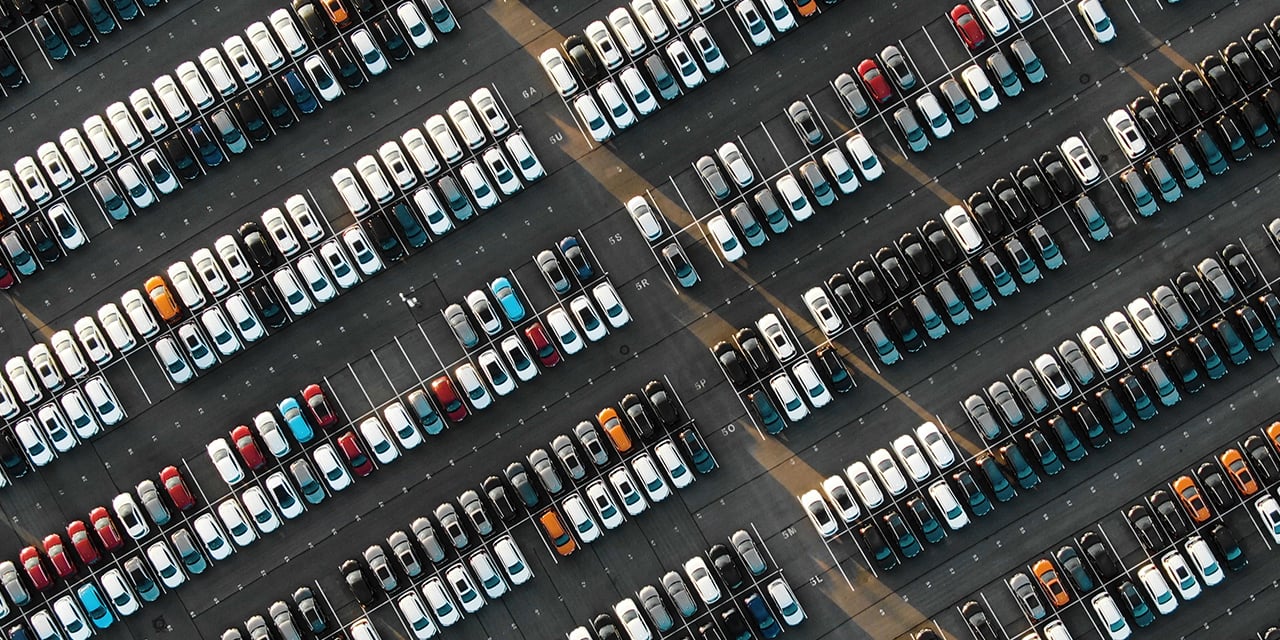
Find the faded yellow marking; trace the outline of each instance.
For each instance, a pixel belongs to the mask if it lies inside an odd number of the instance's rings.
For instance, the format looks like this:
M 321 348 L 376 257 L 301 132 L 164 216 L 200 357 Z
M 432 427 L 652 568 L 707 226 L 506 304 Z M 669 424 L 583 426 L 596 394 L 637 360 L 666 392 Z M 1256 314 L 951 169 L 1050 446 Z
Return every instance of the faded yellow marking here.
M 946 189 L 936 180 L 930 177 L 906 158 L 894 150 L 886 150 L 881 152 L 888 157 L 893 163 L 903 170 L 922 186 L 930 191 L 948 206 L 960 205 L 962 200 Z

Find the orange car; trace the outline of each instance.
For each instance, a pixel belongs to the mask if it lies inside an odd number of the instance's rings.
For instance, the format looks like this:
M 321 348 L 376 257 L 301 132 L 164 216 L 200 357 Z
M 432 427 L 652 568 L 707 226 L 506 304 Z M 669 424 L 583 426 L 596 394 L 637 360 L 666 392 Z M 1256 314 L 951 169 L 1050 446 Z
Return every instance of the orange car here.
M 1237 488 L 1242 495 L 1248 496 L 1258 492 L 1258 486 L 1252 473 L 1239 450 L 1232 448 L 1220 454 L 1219 459 L 1221 463 L 1227 470 Z
M 1280 451 L 1280 421 L 1276 422 L 1273 422 L 1266 430 L 1267 435 L 1276 449 Z
M 182 312 L 176 300 L 164 281 L 160 276 L 153 276 L 146 281 L 144 287 L 151 302 L 160 316 L 165 322 L 172 323 L 179 320 Z
M 340 0 L 320 0 L 319 3 L 323 9 L 335 26 L 340 27 L 348 26 L 350 22 L 350 15 Z
M 564 527 L 557 513 L 552 510 L 548 510 L 539 516 L 539 521 L 558 553 L 562 556 L 568 556 L 575 552 L 577 548 L 575 541 Z
M 814 15 L 817 11 L 817 4 L 815 0 L 793 0 L 794 3 L 798 11 L 801 15 L 806 17 Z
M 1202 522 L 1209 520 L 1210 513 L 1200 491 L 1193 480 L 1188 475 L 1182 475 L 1173 481 L 1172 487 L 1195 522 Z
M 624 454 L 632 448 L 632 442 L 621 421 L 616 410 L 612 407 L 607 407 L 598 413 L 597 422 L 619 454 Z
M 1032 571 L 1052 603 L 1057 607 L 1064 607 L 1069 602 L 1069 595 L 1058 576 L 1052 563 L 1047 559 L 1040 559 L 1032 566 Z

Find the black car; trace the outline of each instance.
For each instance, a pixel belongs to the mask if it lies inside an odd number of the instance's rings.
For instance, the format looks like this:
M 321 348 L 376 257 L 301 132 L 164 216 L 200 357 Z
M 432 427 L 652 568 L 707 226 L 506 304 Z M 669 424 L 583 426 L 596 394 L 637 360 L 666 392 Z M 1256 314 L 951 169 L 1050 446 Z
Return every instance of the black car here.
M 262 112 L 251 95 L 243 95 L 233 103 L 233 108 L 240 123 L 242 123 L 245 134 L 253 143 L 261 143 L 267 141 L 273 133 Z
M 1196 112 L 1202 117 L 1208 117 L 1214 114 L 1219 108 L 1219 104 L 1211 91 L 1197 72 L 1191 69 L 1186 69 L 1179 74 L 1177 81 L 1183 92 Z
M 1237 121 L 1242 125 L 1252 144 L 1261 149 L 1269 147 L 1275 143 L 1275 133 L 1267 121 L 1262 109 L 1254 102 L 1245 99 L 1234 108 Z
M 1224 512 L 1238 502 L 1237 494 L 1228 481 L 1222 474 L 1218 465 L 1212 462 L 1207 462 L 1200 465 L 1196 470 L 1196 475 L 1209 500 L 1219 512 Z
M 1155 101 L 1149 96 L 1143 95 L 1132 101 L 1128 106 L 1129 111 L 1146 139 L 1155 146 L 1160 146 L 1170 139 L 1171 132 L 1159 110 Z
M 991 617 L 983 605 L 976 601 L 969 601 L 962 606 L 961 611 L 966 623 L 976 640 L 998 640 L 999 636 L 995 630 L 991 621 Z
M 741 355 L 734 346 L 726 341 L 721 341 L 712 346 L 712 351 L 731 383 L 736 387 L 744 387 L 750 383 L 751 378 Z
M 248 298 L 258 315 L 270 329 L 280 329 L 288 323 L 289 319 L 276 295 L 271 287 L 265 284 L 257 284 L 247 288 Z
M 402 61 L 408 58 L 410 54 L 410 48 L 403 36 L 399 33 L 388 18 L 383 17 L 374 20 L 371 26 L 374 34 L 379 43 L 391 59 L 398 61 Z
M 1251 158 L 1252 152 L 1245 138 L 1237 118 L 1228 113 L 1224 113 L 1213 122 L 1211 129 L 1213 133 L 1221 142 L 1225 144 L 1232 159 L 1237 162 L 1243 162 Z
M 404 258 L 405 252 L 403 245 L 393 232 L 383 212 L 375 212 L 370 214 L 361 221 L 361 225 L 369 236 L 382 258 L 386 262 L 396 262 Z
M 694 468 L 701 474 L 706 474 L 716 468 L 717 464 L 710 454 L 703 442 L 699 438 L 693 429 L 684 429 L 677 435 L 677 439 L 681 444 L 685 454 L 693 463 Z
M 1209 55 L 1204 58 L 1198 66 L 1201 74 L 1216 96 L 1225 104 L 1233 103 L 1241 97 L 1242 93 L 1240 85 L 1225 62 L 1218 55 Z
M 777 364 L 773 357 L 764 345 L 753 328 L 747 327 L 735 332 L 734 339 L 739 349 L 756 373 L 763 376 L 773 370 Z
M 1119 575 L 1120 571 L 1117 559 L 1108 547 L 1104 538 L 1096 532 L 1088 531 L 1077 540 L 1080 548 L 1088 558 L 1092 568 L 1102 581 L 1108 581 Z
M 873 307 L 878 307 L 889 301 L 890 295 L 889 290 L 872 265 L 865 261 L 858 261 L 851 269 L 852 275 L 860 286 Z
M 1263 29 L 1255 28 L 1244 39 L 1248 45 L 1253 58 L 1264 73 L 1273 78 L 1280 77 L 1280 50 Z
M 33 250 L 41 262 L 47 264 L 55 262 L 63 255 L 58 243 L 50 229 L 48 223 L 43 216 L 36 215 L 30 217 L 21 224 L 32 243 Z
M 996 239 L 1001 237 L 1007 233 L 1008 228 L 1003 217 L 997 209 L 995 202 L 991 197 L 984 192 L 979 191 L 970 195 L 966 201 L 968 208 L 988 238 Z
M 1197 119 L 1180 92 L 1172 85 L 1168 83 L 1163 83 L 1150 92 L 1163 113 L 1178 131 L 1187 132 L 1198 124 Z
M 0 42 L 0 82 L 9 88 L 16 88 L 21 86 L 25 82 L 25 78 L 14 57 L 10 49 L 7 44 Z
M 872 522 L 861 527 L 858 531 L 864 546 L 870 556 L 874 558 L 880 569 L 886 571 L 894 569 L 898 564 L 898 558 L 886 542 L 879 529 Z
M 1221 256 L 1227 271 L 1240 288 L 1245 291 L 1251 291 L 1257 288 L 1259 281 L 1258 275 L 1247 253 L 1237 243 L 1229 243 L 1221 250 Z
M 66 35 L 69 43 L 78 48 L 84 48 L 94 43 L 93 36 L 88 26 L 76 11 L 68 3 L 64 2 L 55 6 L 51 10 L 51 14 Z
M 904 346 L 908 352 L 916 352 L 923 348 L 925 344 L 921 333 L 910 320 L 908 316 L 900 306 L 895 305 L 888 310 L 885 319 L 887 324 L 893 327 Z
M 518 514 L 516 507 L 511 498 L 510 492 L 505 482 L 496 475 L 489 475 L 482 483 L 482 487 L 490 503 L 501 520 L 508 522 L 512 521 Z
M 1262 85 L 1265 79 L 1258 63 L 1250 53 L 1248 48 L 1239 42 L 1233 42 L 1222 49 L 1221 56 L 1226 62 L 1247 91 L 1251 91 Z
M 1261 93 L 1260 98 L 1262 105 L 1271 119 L 1271 121 L 1280 125 L 1280 91 L 1273 88 L 1268 88 Z
M 1031 215 L 1023 198 L 1019 193 L 1015 183 L 1007 177 L 1000 177 L 992 184 L 990 190 L 994 194 L 999 205 L 1002 210 L 1015 226 L 1020 225 L 1030 219 Z
M 339 571 L 342 575 L 345 583 L 359 604 L 365 607 L 375 601 L 375 594 L 360 563 L 353 559 L 348 559 L 339 566 Z
M 29 472 L 30 468 L 26 460 L 21 453 L 23 449 L 11 429 L 0 430 L 0 463 L 8 477 L 15 479 L 23 477 Z
M 952 475 L 952 480 L 959 489 L 959 493 L 975 516 L 983 516 L 991 512 L 992 506 L 985 493 L 972 474 L 966 469 L 962 468 Z
M 1128 580 L 1124 580 L 1115 588 L 1119 599 L 1125 606 L 1130 617 L 1138 627 L 1148 627 L 1155 619 L 1155 614 L 1134 584 Z
M 268 118 L 277 130 L 286 129 L 296 122 L 296 118 L 273 80 L 268 80 L 259 84 L 254 91 L 262 106 L 266 109 Z
M 1080 187 L 1076 180 L 1066 166 L 1060 154 L 1056 151 L 1051 150 L 1043 153 L 1038 159 L 1038 164 L 1053 191 L 1063 200 L 1069 200 L 1079 191 Z
M 611 615 L 604 613 L 598 615 L 592 619 L 591 623 L 597 637 L 601 640 L 623 640 L 616 623 Z
M 753 638 L 746 621 L 736 607 L 731 607 L 726 609 L 719 614 L 720 624 L 723 630 L 726 632 L 728 640 L 740 640 Z
M 848 276 L 842 272 L 838 272 L 827 278 L 826 285 L 836 305 L 851 320 L 855 321 L 861 318 L 866 311 Z
M 1169 492 L 1160 488 L 1149 497 L 1149 501 L 1164 529 L 1170 534 L 1173 539 L 1182 539 L 1191 533 L 1191 528 L 1181 513 L 1183 507 Z
M 846 393 L 853 388 L 853 377 L 845 362 L 831 346 L 825 346 L 818 349 L 816 353 L 818 360 L 818 367 L 830 388 L 838 393 Z
M 1034 168 L 1028 165 L 1022 165 L 1014 175 L 1023 192 L 1034 208 L 1043 213 L 1054 207 L 1053 197 L 1040 175 Z
M 627 418 L 631 428 L 641 439 L 648 440 L 653 438 L 657 431 L 638 395 L 632 393 L 624 396 L 620 401 L 620 407 Z
M 1155 553 L 1166 545 L 1166 540 L 1145 505 L 1139 504 L 1129 508 L 1126 513 L 1129 522 L 1137 538 L 1148 553 Z
M 1257 303 L 1263 310 L 1272 330 L 1280 333 L 1280 296 L 1267 292 L 1258 297 Z
M 170 167 L 172 167 L 175 174 L 183 181 L 191 181 L 199 178 L 202 174 L 196 159 L 180 134 L 176 134 L 161 140 L 160 146 Z
M 312 39 L 318 43 L 328 40 L 331 36 L 330 29 L 331 23 L 321 12 L 312 0 L 295 0 L 293 4 L 295 13 Z
M 6 3 L 0 2 L 0 30 L 7 31 L 11 29 L 18 24 L 17 17 L 10 6 Z
M 1191 312 L 1195 317 L 1203 319 L 1209 316 L 1214 309 L 1208 295 L 1199 279 L 1189 271 L 1183 271 L 1175 278 L 1174 282 Z
M 1264 437 L 1255 434 L 1246 439 L 1243 445 L 1246 454 L 1252 467 L 1263 482 L 1270 484 L 1280 479 L 1280 462 L 1277 461 L 1270 444 Z
M 341 42 L 334 42 L 326 51 L 339 79 L 347 89 L 356 89 L 363 85 L 365 81 L 364 75 L 352 55 Z
M 657 418 L 659 423 L 666 428 L 673 428 L 679 424 L 681 415 L 680 409 L 666 385 L 662 380 L 652 380 L 644 386 L 642 391 L 650 409 Z
M 1205 377 L 1195 365 L 1193 358 L 1180 347 L 1176 346 L 1166 350 L 1163 355 L 1164 359 L 1180 382 L 1183 389 L 1190 393 L 1196 393 L 1205 387 Z
M 936 271 L 936 266 L 934 261 L 923 241 L 915 232 L 907 232 L 899 240 L 898 245 L 900 250 L 905 257 L 912 270 L 923 281 L 930 279 Z
M 591 85 L 603 78 L 602 68 L 584 37 L 578 34 L 573 34 L 564 40 L 563 47 L 574 69 L 587 85 Z
M 736 591 L 745 584 L 743 571 L 737 560 L 727 545 L 720 543 L 711 547 L 708 551 L 708 555 L 711 560 L 711 564 L 721 581 L 732 590 Z
M 1226 559 L 1226 564 L 1229 569 L 1234 572 L 1241 570 L 1248 564 L 1248 560 L 1232 532 L 1225 523 L 1219 522 L 1210 529 L 1210 537 L 1219 554 Z
M 956 264 L 960 258 L 960 252 L 953 239 L 940 221 L 932 219 L 924 224 L 921 229 L 926 239 L 934 251 L 935 255 L 944 267 L 950 267 Z
M 881 268 L 890 287 L 896 294 L 901 295 L 910 290 L 913 283 L 897 253 L 892 248 L 884 247 L 876 252 L 874 258 Z
M 1125 374 L 1118 379 L 1118 387 L 1123 391 L 1123 395 L 1140 420 L 1148 420 L 1155 416 L 1158 411 L 1148 392 L 1135 375 Z
M 1081 401 L 1071 407 L 1071 411 L 1077 423 L 1080 427 L 1080 432 L 1084 433 L 1091 446 L 1096 449 L 1102 448 L 1111 442 L 1111 438 L 1092 408 L 1088 403 Z
M 1055 557 L 1064 574 L 1069 578 L 1079 593 L 1084 593 L 1092 590 L 1095 584 L 1094 579 L 1074 547 L 1065 544 L 1056 551 Z
M 280 256 L 273 244 L 262 230 L 258 223 L 250 221 L 241 225 L 238 230 L 244 247 L 250 261 L 261 271 L 268 271 L 276 267 L 280 260 Z

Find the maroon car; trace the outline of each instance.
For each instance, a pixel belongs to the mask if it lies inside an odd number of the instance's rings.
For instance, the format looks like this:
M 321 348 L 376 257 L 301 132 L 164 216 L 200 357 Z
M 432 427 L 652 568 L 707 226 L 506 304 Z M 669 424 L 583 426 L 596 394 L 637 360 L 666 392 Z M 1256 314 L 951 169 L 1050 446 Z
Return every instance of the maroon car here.
M 341 450 L 355 474 L 362 477 L 368 476 L 375 469 L 369 457 L 363 451 L 353 431 L 347 431 L 336 440 Z
M 468 411 L 457 392 L 448 376 L 443 375 L 432 380 L 430 387 L 433 394 L 448 419 L 454 423 L 459 423 L 467 417 Z

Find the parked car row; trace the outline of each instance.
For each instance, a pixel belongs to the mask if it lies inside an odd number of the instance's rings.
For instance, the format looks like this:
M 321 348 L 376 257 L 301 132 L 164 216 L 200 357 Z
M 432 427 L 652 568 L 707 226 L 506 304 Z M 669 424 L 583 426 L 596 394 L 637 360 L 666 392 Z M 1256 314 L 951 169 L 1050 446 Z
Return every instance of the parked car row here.
M 17 178 L 7 170 L 0 170 L 0 203 L 9 218 L 20 219 L 48 203 L 48 226 L 38 217 L 25 226 L 42 261 L 51 262 L 58 256 L 56 237 L 67 250 L 84 244 L 83 233 L 67 205 L 56 197 L 86 180 L 110 218 L 119 222 L 203 173 L 201 166 L 211 168 L 222 163 L 228 155 L 241 153 L 297 120 L 296 113 L 309 114 L 317 108 L 316 95 L 329 102 L 343 94 L 337 78 L 346 79 L 353 57 L 340 42 L 327 49 L 341 73 L 336 77 L 319 53 L 307 54 L 311 49 L 287 9 L 279 9 L 270 15 L 271 30 L 262 22 L 254 22 L 245 29 L 246 39 L 234 34 L 220 48 L 205 49 L 198 58 L 199 65 L 189 61 L 178 65 L 174 76 L 162 75 L 151 86 L 132 91 L 127 102 L 119 101 L 107 106 L 106 117 L 95 115 L 84 121 L 83 132 L 74 128 L 64 131 L 57 142 L 40 145 L 35 158 L 24 156 L 15 165 Z M 416 46 L 423 47 L 435 41 L 414 0 L 408 0 L 395 10 Z M 408 53 L 408 46 L 386 17 L 369 23 L 389 51 Z M 30 276 L 38 266 L 14 235 L 3 247 L 20 273 Z M 350 38 L 362 61 L 382 56 L 368 31 L 362 27 Z M 287 65 L 286 54 L 304 61 L 301 66 L 315 85 L 315 94 L 294 67 Z M 439 0 L 426 3 L 438 5 L 448 15 Z M 387 45 L 396 39 L 400 48 Z M 205 121 L 199 113 L 210 111 Z
M 338 424 L 339 418 L 329 401 L 324 389 L 318 384 L 310 384 L 300 391 L 301 403 L 292 395 L 280 400 L 276 406 L 277 413 L 267 409 L 255 415 L 252 421 L 253 428 L 242 424 L 231 430 L 229 438 L 216 438 L 205 447 L 216 470 L 229 487 L 233 488 L 245 478 L 244 470 L 255 471 L 263 469 L 267 463 L 262 446 L 282 464 L 293 450 L 291 442 L 296 442 L 301 448 L 316 438 L 316 429 L 331 428 Z M 397 403 L 406 421 L 409 414 Z M 233 448 L 239 459 L 232 455 Z M 412 431 L 413 425 L 407 427 Z
M 1171 204 L 1181 197 L 1183 188 L 1196 189 L 1205 183 L 1205 172 L 1217 176 L 1229 169 L 1227 158 L 1240 163 L 1252 157 L 1250 146 L 1263 149 L 1273 145 L 1280 122 L 1280 89 L 1273 85 L 1280 79 L 1280 34 L 1275 29 L 1280 26 L 1274 19 L 1271 25 L 1261 25 L 1243 38 L 1204 58 L 1195 68 L 1183 70 L 1171 83 L 1164 83 L 1107 115 L 1103 122 L 1132 166 L 1119 175 L 1127 195 L 1142 217 L 1157 213 L 1160 201 Z
M 799 422 L 809 415 L 810 407 L 817 409 L 827 406 L 833 399 L 832 390 L 839 394 L 848 393 L 854 386 L 852 371 L 831 345 L 819 347 L 812 358 L 799 350 L 790 330 L 777 314 L 770 313 L 759 319 L 753 327 L 743 327 L 733 334 L 733 342 L 721 340 L 710 349 L 735 389 L 742 394 L 754 420 L 770 435 L 776 435 L 787 427 L 787 422 Z
M 470 106 L 463 100 L 454 101 L 447 109 L 448 120 L 440 114 L 428 116 L 422 129 L 410 128 L 398 140 L 390 140 L 379 147 L 376 158 L 372 154 L 361 156 L 352 169 L 343 167 L 332 174 L 331 181 L 350 213 L 359 219 L 403 196 L 394 207 L 408 209 L 407 200 L 411 198 L 434 235 L 442 236 L 454 227 L 454 219 L 460 223 L 499 204 L 499 198 L 513 196 L 525 187 L 520 177 L 532 182 L 546 174 L 523 133 L 513 130 L 513 122 L 490 89 L 482 87 L 470 94 Z M 441 171 L 460 163 L 456 177 Z M 425 244 L 426 236 L 420 232 L 421 240 L 415 247 Z M 438 175 L 434 191 L 429 181 Z M 505 135 L 502 146 L 496 142 Z M 443 205 L 438 194 L 444 194 Z
M 635 598 L 627 597 L 612 606 L 612 611 L 593 616 L 589 628 L 581 625 L 568 633 L 568 640 L 591 640 L 595 638 L 628 638 L 636 640 L 672 632 L 678 625 L 698 630 L 702 637 L 713 638 L 725 637 L 737 639 L 754 637 L 750 629 L 763 638 L 777 638 L 783 630 L 778 618 L 788 627 L 796 627 L 807 617 L 786 579 L 780 575 L 769 581 L 770 569 L 761 548 L 747 530 L 738 530 L 728 538 L 730 544 L 716 543 L 705 554 L 692 557 L 682 564 L 684 575 L 672 570 L 661 578 L 662 591 L 651 585 L 640 587 Z M 700 612 L 699 601 L 709 614 L 705 620 Z M 679 619 L 671 613 L 672 608 L 681 615 Z M 769 594 L 767 602 L 762 592 Z
M 71 55 L 71 47 L 80 48 L 88 47 L 101 40 L 92 33 L 104 36 L 113 32 L 124 22 L 130 22 L 144 15 L 137 0 L 80 0 L 55 3 L 50 2 L 46 12 L 43 1 L 16 2 L 12 9 L 6 6 L 0 9 L 0 30 L 7 32 L 21 21 L 27 21 L 37 41 L 51 60 L 60 61 Z M 141 0 L 140 4 L 148 9 L 159 5 L 160 0 Z
M 0 462 L 7 476 L 0 476 L 0 486 L 7 486 L 9 481 L 26 476 L 31 466 L 42 467 L 53 462 L 57 456 L 95 437 L 106 429 L 118 425 L 127 415 L 104 376 L 90 377 L 78 384 L 62 377 L 46 351 L 36 351 L 32 367 L 19 355 L 7 361 L 5 372 L 9 382 L 0 377 L 0 410 L 11 425 L 0 433 Z M 10 384 L 21 402 L 16 402 Z M 46 386 L 45 381 L 58 384 Z

